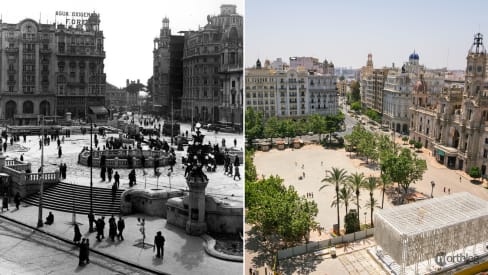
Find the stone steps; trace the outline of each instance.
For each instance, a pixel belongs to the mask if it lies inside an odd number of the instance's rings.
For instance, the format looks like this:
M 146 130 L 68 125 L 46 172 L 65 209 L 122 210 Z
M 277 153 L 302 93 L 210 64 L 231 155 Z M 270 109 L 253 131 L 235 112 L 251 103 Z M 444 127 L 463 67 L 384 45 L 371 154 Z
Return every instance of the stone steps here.
M 73 212 L 73 208 L 77 214 L 88 214 L 90 210 L 90 187 L 88 186 L 71 184 L 61 182 L 52 187 L 45 189 L 43 195 L 43 207 L 49 209 L 66 212 Z M 120 211 L 120 199 L 121 195 L 124 190 L 118 190 L 113 201 L 111 188 L 105 188 L 93 187 L 93 210 L 95 215 L 119 215 Z M 39 192 L 23 199 L 22 201 L 35 206 L 39 206 Z

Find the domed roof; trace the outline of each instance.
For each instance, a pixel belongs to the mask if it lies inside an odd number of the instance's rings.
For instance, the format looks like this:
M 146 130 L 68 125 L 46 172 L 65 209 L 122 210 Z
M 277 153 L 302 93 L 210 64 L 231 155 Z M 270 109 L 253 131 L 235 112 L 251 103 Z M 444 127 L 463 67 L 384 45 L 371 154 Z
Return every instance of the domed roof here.
M 411 59 L 415 60 L 419 60 L 419 55 L 414 51 L 411 55 L 410 53 L 409 60 Z

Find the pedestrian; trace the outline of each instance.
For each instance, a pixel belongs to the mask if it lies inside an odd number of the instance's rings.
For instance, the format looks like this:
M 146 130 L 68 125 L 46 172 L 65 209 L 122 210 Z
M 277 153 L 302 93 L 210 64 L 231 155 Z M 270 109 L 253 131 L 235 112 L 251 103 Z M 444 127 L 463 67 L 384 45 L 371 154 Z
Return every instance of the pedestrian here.
M 461 184 L 462 177 L 460 175 L 459 180 Z
M 114 183 L 112 186 L 112 201 L 116 200 L 115 199 L 116 194 L 117 190 L 117 185 Z
M 88 265 L 89 261 L 90 263 L 89 256 L 89 251 L 90 253 L 89 246 L 89 239 L 86 238 L 85 244 L 83 248 L 84 248 L 84 255 L 85 257 L 84 259 Z
M 233 179 L 234 179 L 235 181 L 236 177 L 238 177 L 240 182 L 241 178 L 239 168 L 238 166 L 233 167 L 235 168 L 235 171 Z
M 7 143 L 6 140 L 3 144 L 3 147 L 5 153 L 7 149 Z
M 48 216 L 47 216 L 45 224 L 49 225 L 53 224 L 54 220 L 54 214 L 53 216 L 52 212 L 49 212 Z
M 88 214 L 89 224 L 89 232 L 94 232 L 93 223 L 94 225 L 95 219 L 93 212 L 91 212 Z
M 446 191 L 446 187 L 444 187 L 443 190 L 444 194 Z
M 239 158 L 236 154 L 234 161 L 234 166 L 237 167 L 240 165 Z
M 118 232 L 119 232 L 117 236 L 119 240 L 124 240 L 123 235 L 122 236 L 123 232 L 123 231 L 125 227 L 125 223 L 123 219 L 121 218 L 123 217 L 119 217 L 119 219 L 117 223 Z
M 24 154 L 21 154 L 20 159 L 20 161 L 24 161 Z
M 234 142 L 234 147 L 238 146 L 237 145 L 237 139 L 235 137 Z
M 304 169 L 304 165 L 303 163 L 301 168 Z
M 120 182 L 119 179 L 120 181 L 120 176 L 117 171 L 116 171 L 114 175 L 114 184 L 118 185 L 117 186 L 118 189 L 119 187 Z
M 80 241 L 82 236 L 78 225 L 76 222 L 74 225 L 74 237 L 73 241 L 75 245 L 80 245 Z
M 109 220 L 109 236 L 112 241 L 115 241 L 115 237 L 117 234 L 117 227 L 115 219 L 113 215 L 113 213 L 111 217 Z
M 450 187 L 448 190 L 448 194 L 450 195 Z
M 111 167 L 107 168 L 107 174 L 108 182 L 111 182 L 113 172 L 113 168 L 109 168 Z
M 161 258 L 159 257 L 164 258 L 164 247 L 165 239 L 162 235 L 161 231 L 158 231 L 156 237 L 155 235 L 153 251 L 156 249 L 157 249 L 157 253 L 156 257 Z
M 106 173 L 106 169 L 105 167 L 101 167 L 100 173 L 101 181 L 103 182 L 105 181 Z
M 60 146 L 58 146 L 58 158 L 61 158 L 62 154 L 62 147 Z
M 8 207 L 8 198 L 6 194 L 5 192 L 2 200 L 2 213 L 5 208 L 7 209 L 7 211 L 9 210 Z
M 80 245 L 79 246 L 79 266 L 85 265 L 84 264 L 86 257 L 86 252 L 85 248 L 86 242 L 87 239 L 83 238 Z
M 20 201 L 20 196 L 19 192 L 17 192 L 14 197 L 14 202 L 16 206 L 17 211 L 19 209 Z
M 305 172 L 303 172 L 303 178 L 305 178 Z
M 104 225 L 105 227 L 104 217 L 100 217 L 97 221 L 96 223 L 97 233 L 96 239 L 99 241 L 104 238 Z

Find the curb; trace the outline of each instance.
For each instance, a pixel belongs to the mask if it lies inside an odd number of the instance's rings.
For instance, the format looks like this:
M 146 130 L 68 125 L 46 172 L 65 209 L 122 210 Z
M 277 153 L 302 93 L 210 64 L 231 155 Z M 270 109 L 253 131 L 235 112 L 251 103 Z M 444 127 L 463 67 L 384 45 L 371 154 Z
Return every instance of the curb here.
M 204 233 L 201 237 L 206 241 L 204 247 L 205 251 L 211 256 L 221 259 L 229 261 L 239 262 L 243 262 L 243 256 L 241 256 L 229 255 L 218 251 L 214 249 L 216 242 L 212 237 Z
M 139 265 L 131 261 L 125 260 L 118 258 L 106 253 L 102 252 L 99 251 L 92 248 L 89 248 L 91 252 L 108 258 L 115 261 L 123 263 L 132 267 L 134 267 L 142 270 L 148 272 L 155 274 L 170 275 L 169 273 L 165 273 L 154 269 Z M 0 215 L 0 217 L 4 219 L 17 224 L 31 229 L 49 236 L 56 239 L 64 242 L 70 244 L 75 245 L 72 241 L 43 230 L 23 223 L 6 216 L 2 215 Z

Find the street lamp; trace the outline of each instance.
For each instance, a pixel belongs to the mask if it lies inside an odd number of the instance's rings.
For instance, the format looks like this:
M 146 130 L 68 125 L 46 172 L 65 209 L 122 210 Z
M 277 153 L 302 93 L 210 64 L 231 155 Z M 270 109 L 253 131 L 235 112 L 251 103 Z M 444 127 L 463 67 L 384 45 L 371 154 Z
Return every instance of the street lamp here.
M 367 216 L 367 212 L 365 210 L 364 214 L 365 218 L 365 224 L 364 222 L 365 226 L 367 222 L 366 220 Z
M 435 182 L 433 181 L 431 181 L 432 190 L 431 191 L 431 198 L 433 198 L 433 190 L 435 186 Z
M 39 178 L 40 184 L 40 188 L 39 205 L 38 220 L 37 227 L 42 227 L 43 225 L 42 217 L 43 209 L 43 198 L 44 178 L 43 168 L 44 154 L 44 114 L 42 117 L 41 139 L 42 140 L 41 145 L 41 159 L 40 180 Z
M 90 119 L 90 213 L 93 213 L 93 168 L 93 150 L 92 146 L 93 128 L 93 124 L 91 118 Z

